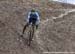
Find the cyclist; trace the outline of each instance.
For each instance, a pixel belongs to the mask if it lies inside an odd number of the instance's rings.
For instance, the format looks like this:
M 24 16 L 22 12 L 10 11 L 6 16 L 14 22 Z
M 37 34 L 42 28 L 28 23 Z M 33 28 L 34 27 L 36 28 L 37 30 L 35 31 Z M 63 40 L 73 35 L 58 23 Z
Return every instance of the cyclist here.
M 29 11 L 28 15 L 27 22 L 23 29 L 22 35 L 22 37 L 26 28 L 27 27 L 31 24 L 33 24 L 37 27 L 35 28 L 38 29 L 38 24 L 39 26 L 40 20 L 39 14 L 35 9 L 31 9 L 33 10 Z

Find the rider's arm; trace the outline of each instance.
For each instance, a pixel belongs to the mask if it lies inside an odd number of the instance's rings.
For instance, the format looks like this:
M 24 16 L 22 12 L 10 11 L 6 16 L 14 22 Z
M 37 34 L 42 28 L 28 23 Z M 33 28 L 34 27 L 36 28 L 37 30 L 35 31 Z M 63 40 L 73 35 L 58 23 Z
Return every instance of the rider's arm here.
M 38 21 L 39 23 L 40 21 L 39 13 L 37 11 L 36 13 L 38 17 L 37 19 Z
M 29 22 L 29 20 L 31 12 L 28 13 L 27 22 Z

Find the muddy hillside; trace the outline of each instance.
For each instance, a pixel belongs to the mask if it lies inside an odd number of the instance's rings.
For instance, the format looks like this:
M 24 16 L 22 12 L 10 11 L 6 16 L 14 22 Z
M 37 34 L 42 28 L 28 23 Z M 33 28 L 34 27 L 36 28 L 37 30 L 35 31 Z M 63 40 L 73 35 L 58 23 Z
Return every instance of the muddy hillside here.
M 33 41 L 30 47 L 28 46 L 27 45 L 27 41 L 28 37 L 25 32 L 24 37 L 24 39 L 20 38 L 19 38 L 23 29 L 24 25 L 25 25 L 28 11 L 32 8 L 32 1 L 30 0 L 0 0 L 0 54 L 45 54 L 45 52 L 71 52 L 75 52 L 75 6 L 73 5 L 67 4 L 56 2 L 50 2 L 45 0 L 41 1 L 35 1 L 35 5 L 33 6 L 40 14 L 41 21 L 39 27 L 39 28 L 36 32 L 35 30 L 35 35 L 33 39 Z M 73 53 L 68 53 L 71 54 Z M 53 53 L 55 54 L 57 53 Z M 64 54 L 66 53 L 62 53 Z

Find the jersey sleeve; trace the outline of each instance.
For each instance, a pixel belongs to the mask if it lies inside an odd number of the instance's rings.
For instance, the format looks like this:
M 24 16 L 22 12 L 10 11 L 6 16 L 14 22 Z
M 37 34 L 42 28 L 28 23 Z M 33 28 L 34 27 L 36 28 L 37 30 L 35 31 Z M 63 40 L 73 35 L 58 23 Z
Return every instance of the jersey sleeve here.
M 37 19 L 39 23 L 40 21 L 40 17 L 38 12 L 36 12 L 36 13 L 38 17 Z
M 30 13 L 29 11 L 28 16 L 28 20 L 30 17 L 31 11 Z
M 29 20 L 31 12 L 28 13 L 27 22 L 29 22 Z

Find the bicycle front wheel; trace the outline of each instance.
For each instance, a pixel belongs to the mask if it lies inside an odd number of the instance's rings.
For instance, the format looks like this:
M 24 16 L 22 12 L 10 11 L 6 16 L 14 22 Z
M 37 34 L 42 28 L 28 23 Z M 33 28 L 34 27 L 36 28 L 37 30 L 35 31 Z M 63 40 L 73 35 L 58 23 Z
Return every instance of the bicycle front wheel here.
M 33 24 L 30 28 L 29 35 L 29 42 L 28 45 L 29 43 L 29 47 L 31 43 L 34 35 L 34 26 Z

